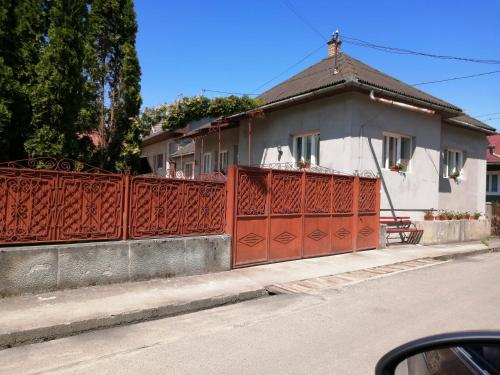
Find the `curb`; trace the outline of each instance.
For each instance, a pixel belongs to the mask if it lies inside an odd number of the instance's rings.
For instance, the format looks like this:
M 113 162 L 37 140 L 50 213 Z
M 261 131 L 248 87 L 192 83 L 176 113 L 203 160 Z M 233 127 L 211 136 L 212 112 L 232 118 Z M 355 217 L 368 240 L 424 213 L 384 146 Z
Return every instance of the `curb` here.
M 488 248 L 476 250 L 473 250 L 465 252 L 450 254 L 443 255 L 432 257 L 431 258 L 431 259 L 440 260 L 454 260 L 463 258 L 471 256 L 479 255 L 483 254 L 500 252 L 500 247 L 491 247 L 493 248 Z
M 266 288 L 242 292 L 234 295 L 225 295 L 193 301 L 182 304 L 174 304 L 162 306 L 141 310 L 137 310 L 116 315 L 112 315 L 85 320 L 32 329 L 4 334 L 0 334 L 0 349 L 7 349 L 12 347 L 47 341 L 79 334 L 91 331 L 110 328 L 169 317 L 196 312 L 226 305 L 233 304 L 263 297 L 269 295 Z

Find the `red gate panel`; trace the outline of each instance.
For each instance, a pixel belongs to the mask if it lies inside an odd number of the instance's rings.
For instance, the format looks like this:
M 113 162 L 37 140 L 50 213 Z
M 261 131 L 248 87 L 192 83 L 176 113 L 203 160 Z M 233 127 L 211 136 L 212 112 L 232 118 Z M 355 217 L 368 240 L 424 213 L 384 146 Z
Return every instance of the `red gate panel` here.
M 379 183 L 377 179 L 361 178 L 352 176 L 285 170 L 277 170 L 243 167 L 232 167 L 228 174 L 228 187 L 234 188 L 234 194 L 228 194 L 234 199 L 235 215 L 229 218 L 235 222 L 228 227 L 233 231 L 233 265 L 237 267 L 252 264 L 258 264 L 353 251 L 359 249 L 374 248 L 378 245 L 379 197 Z

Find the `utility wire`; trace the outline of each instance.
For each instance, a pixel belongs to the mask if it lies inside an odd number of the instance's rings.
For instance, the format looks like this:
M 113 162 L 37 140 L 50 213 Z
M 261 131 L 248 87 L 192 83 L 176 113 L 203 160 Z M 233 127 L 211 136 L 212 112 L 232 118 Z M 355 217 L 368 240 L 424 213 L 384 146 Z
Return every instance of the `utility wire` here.
M 247 96 L 251 96 L 258 95 L 260 94 L 250 93 L 246 93 L 232 92 L 215 90 L 207 89 L 202 88 L 202 92 L 209 92 L 225 94 L 234 95 Z
M 308 27 L 315 33 L 323 40 L 327 43 L 328 40 L 317 28 L 304 17 L 298 11 L 291 3 L 289 0 L 283 0 L 284 5 L 293 13 Z
M 477 118 L 479 117 L 483 117 L 487 116 L 496 115 L 500 114 L 500 112 L 494 112 L 496 113 L 491 113 L 479 115 L 473 116 Z
M 343 35 L 343 41 L 349 44 L 370 48 L 385 52 L 391 53 L 402 54 L 414 55 L 450 60 L 454 60 L 477 63 L 487 64 L 500 65 L 500 60 L 488 59 L 483 59 L 464 57 L 445 55 L 432 54 L 432 53 L 416 51 L 411 50 L 402 48 L 392 47 L 376 44 L 359 39 Z
M 324 48 L 324 47 L 323 43 L 321 46 L 315 49 L 309 53 L 301 59 L 278 74 L 261 85 L 254 90 L 253 91 L 254 93 L 258 91 L 286 73 L 303 62 L 304 61 L 319 51 L 319 50 Z
M 422 82 L 413 84 L 413 86 L 425 85 L 430 84 L 439 83 L 457 80 L 472 78 L 477 77 L 494 74 L 499 73 L 500 73 L 500 70 L 496 70 L 494 71 L 493 71 L 481 73 L 470 75 L 465 76 L 453 77 L 445 79 L 432 81 Z

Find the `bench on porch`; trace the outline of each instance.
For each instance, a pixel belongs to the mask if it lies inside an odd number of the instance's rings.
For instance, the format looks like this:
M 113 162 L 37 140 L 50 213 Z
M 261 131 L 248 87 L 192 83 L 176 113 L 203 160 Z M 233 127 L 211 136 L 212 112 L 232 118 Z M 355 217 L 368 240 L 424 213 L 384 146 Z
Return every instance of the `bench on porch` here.
M 398 234 L 402 242 L 406 243 L 415 244 L 419 243 L 423 233 L 423 230 L 417 229 L 414 223 L 410 219 L 410 217 L 402 216 L 394 216 L 386 217 L 380 216 L 380 223 L 387 225 L 386 232 L 386 243 L 388 244 L 390 239 L 396 238 L 390 235 Z

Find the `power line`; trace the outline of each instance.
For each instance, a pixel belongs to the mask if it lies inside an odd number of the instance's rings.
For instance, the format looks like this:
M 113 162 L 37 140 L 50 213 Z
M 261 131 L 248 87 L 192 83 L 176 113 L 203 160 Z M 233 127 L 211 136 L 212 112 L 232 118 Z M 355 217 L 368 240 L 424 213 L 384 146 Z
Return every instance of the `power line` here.
M 500 114 L 500 112 L 494 112 L 496 113 L 491 113 L 479 115 L 473 116 L 477 118 L 479 117 L 483 117 L 487 116 L 496 115 Z
M 486 121 L 499 120 L 500 118 L 500 117 L 494 117 L 492 118 L 488 118 L 480 121 Z
M 293 6 L 289 0 L 283 0 L 284 5 L 293 13 L 308 27 L 322 39 L 326 42 L 329 40 L 304 17 L 299 13 L 297 9 Z
M 246 93 L 232 92 L 215 90 L 207 89 L 202 88 L 202 92 L 209 92 L 225 94 L 233 95 L 250 96 L 258 95 L 260 94 L 250 93 Z
M 323 43 L 321 46 L 315 49 L 302 58 L 298 61 L 281 72 L 258 87 L 254 90 L 253 91 L 254 93 L 258 91 L 270 83 L 283 75 L 295 67 L 300 64 L 311 56 L 318 52 L 319 50 L 324 48 L 324 47 Z
M 415 55 L 420 56 L 442 59 L 450 60 L 454 60 L 477 63 L 487 64 L 500 65 L 500 60 L 488 59 L 483 59 L 464 57 L 445 55 L 432 54 L 432 53 L 416 51 L 411 50 L 402 48 L 386 46 L 365 41 L 360 39 L 347 36 L 344 35 L 343 38 L 346 43 L 359 46 L 364 47 L 375 49 L 384 52 L 399 54 Z
M 423 82 L 413 84 L 413 86 L 425 85 L 430 84 L 446 82 L 451 81 L 464 79 L 471 78 L 499 73 L 500 73 L 500 70 L 495 70 L 497 71 L 493 71 L 475 74 L 471 75 L 455 77 L 439 80 Z

